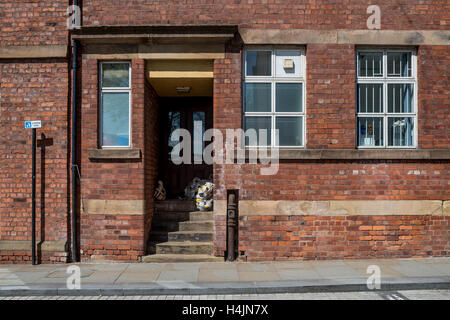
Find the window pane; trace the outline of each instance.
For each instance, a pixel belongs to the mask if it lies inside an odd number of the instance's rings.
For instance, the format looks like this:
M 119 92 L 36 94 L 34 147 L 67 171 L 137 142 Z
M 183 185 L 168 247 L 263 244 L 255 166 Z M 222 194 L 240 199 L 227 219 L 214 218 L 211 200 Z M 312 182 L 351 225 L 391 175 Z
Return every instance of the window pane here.
M 276 112 L 303 112 L 302 99 L 302 83 L 276 83 Z
M 398 117 L 388 117 L 388 146 L 412 146 L 413 144 L 414 120 L 414 118 L 410 117 L 406 117 L 402 118 Z
M 301 59 L 301 55 L 300 51 L 275 51 L 276 57 L 275 56 L 276 77 L 299 77 L 300 75 Z
M 103 72 L 102 79 L 102 84 L 104 88 L 107 87 L 111 88 L 112 87 L 129 87 L 129 63 L 102 63 Z
M 413 88 L 413 84 L 388 84 L 388 113 L 409 113 L 414 112 Z
M 382 77 L 383 73 L 382 60 L 383 54 L 380 52 L 361 52 L 358 54 L 359 58 L 359 76 L 364 77 Z
M 102 146 L 129 146 L 129 93 L 102 93 Z
M 245 112 L 271 112 L 271 83 L 246 83 L 245 86 L 246 95 L 245 96 Z
M 379 113 L 383 112 L 383 84 L 358 84 L 358 112 L 363 113 Z
M 383 146 L 383 117 L 358 117 L 358 134 L 359 146 Z
M 276 117 L 276 129 L 278 129 L 279 137 L 279 146 L 302 146 L 303 144 L 302 131 L 303 133 L 303 124 L 302 117 Z
M 246 67 L 248 76 L 271 76 L 271 51 L 247 51 L 246 58 Z
M 193 126 L 194 130 L 193 139 L 194 163 L 202 163 L 203 158 L 204 142 L 203 137 L 205 129 L 205 112 L 194 112 L 193 115 Z
M 262 145 L 271 145 L 271 117 L 245 117 L 245 130 L 252 129 L 257 130 L 252 133 L 255 133 L 257 138 L 257 145 L 254 141 L 254 139 L 249 139 L 248 135 L 245 138 L 245 144 L 251 146 Z M 266 133 L 267 143 L 265 144 L 261 140 L 259 129 L 267 129 Z
M 169 113 L 168 111 L 168 124 L 167 122 L 169 135 L 168 136 L 168 147 L 169 145 L 168 152 L 168 158 L 171 159 L 171 156 L 172 150 L 180 141 L 180 135 L 175 133 L 173 137 L 172 138 L 172 133 L 176 130 L 181 128 L 181 113 L 179 112 L 174 112 L 170 111 Z M 173 138 L 174 140 L 170 139 Z
M 389 77 L 411 77 L 412 75 L 411 52 L 387 52 L 388 74 Z

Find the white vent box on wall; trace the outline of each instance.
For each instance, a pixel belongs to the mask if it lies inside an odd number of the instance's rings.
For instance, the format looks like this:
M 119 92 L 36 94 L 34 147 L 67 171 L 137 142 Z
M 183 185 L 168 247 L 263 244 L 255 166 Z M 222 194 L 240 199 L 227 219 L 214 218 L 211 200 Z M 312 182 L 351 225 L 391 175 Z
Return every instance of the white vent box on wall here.
M 275 60 L 276 58 L 275 66 L 276 70 L 275 71 L 277 77 L 301 77 L 301 58 L 300 51 L 284 51 L 278 50 L 280 51 L 276 51 L 276 55 Z

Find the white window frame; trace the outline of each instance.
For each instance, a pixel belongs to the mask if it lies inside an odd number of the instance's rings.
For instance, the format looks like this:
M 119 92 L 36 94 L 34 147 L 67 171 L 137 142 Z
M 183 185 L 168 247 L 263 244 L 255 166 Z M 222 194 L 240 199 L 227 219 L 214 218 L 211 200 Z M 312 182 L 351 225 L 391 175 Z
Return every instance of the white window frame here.
M 389 49 L 365 48 L 356 50 L 356 60 L 357 88 L 359 84 L 382 84 L 383 88 L 383 110 L 379 113 L 362 113 L 358 112 L 358 103 L 359 95 L 358 88 L 356 91 L 356 138 L 356 144 L 358 149 L 413 149 L 417 148 L 418 142 L 418 92 L 417 69 L 417 55 L 416 50 L 409 48 L 397 48 Z M 413 84 L 413 94 L 414 112 L 410 113 L 388 113 L 388 84 Z M 413 142 L 411 146 L 388 146 L 388 119 L 396 117 L 409 117 L 413 118 L 414 123 Z M 358 120 L 361 117 L 383 118 L 383 145 L 379 146 L 359 146 L 360 141 L 359 136 L 360 132 Z M 406 52 L 411 53 L 411 77 L 388 77 L 387 52 Z M 363 77 L 359 76 L 359 52 L 369 52 L 373 53 L 377 52 L 382 53 L 382 65 L 383 75 L 380 77 Z
M 267 147 L 287 148 L 291 149 L 293 148 L 304 149 L 306 145 L 306 62 L 305 47 L 264 46 L 247 46 L 244 51 L 243 60 L 243 106 L 243 127 L 245 127 L 245 117 L 271 117 L 271 144 Z M 302 146 L 283 146 L 275 145 L 276 117 L 301 117 L 302 121 Z M 276 112 L 276 83 L 302 83 L 302 112 Z M 245 112 L 245 85 L 248 83 L 271 83 L 271 112 Z M 300 53 L 300 73 L 298 77 L 278 77 L 276 74 L 276 52 L 282 52 L 285 51 L 296 51 Z M 247 51 L 271 51 L 271 76 L 247 76 Z M 262 145 L 254 146 L 245 146 L 245 138 L 242 145 L 248 149 L 263 147 Z
M 99 101 L 100 110 L 99 115 L 100 120 L 99 123 L 99 134 L 100 132 L 99 141 L 100 145 L 102 149 L 109 149 L 113 148 L 115 149 L 119 148 L 122 149 L 127 148 L 131 148 L 132 144 L 132 114 L 131 110 L 132 102 L 132 70 L 130 61 L 102 61 L 100 63 L 99 86 L 100 90 Z M 129 116 L 129 133 L 128 131 L 129 139 L 129 144 L 126 146 L 103 146 L 103 121 L 102 117 L 103 113 L 103 93 L 129 93 L 129 110 L 128 108 Z M 103 87 L 103 64 L 128 64 L 129 70 L 129 87 Z

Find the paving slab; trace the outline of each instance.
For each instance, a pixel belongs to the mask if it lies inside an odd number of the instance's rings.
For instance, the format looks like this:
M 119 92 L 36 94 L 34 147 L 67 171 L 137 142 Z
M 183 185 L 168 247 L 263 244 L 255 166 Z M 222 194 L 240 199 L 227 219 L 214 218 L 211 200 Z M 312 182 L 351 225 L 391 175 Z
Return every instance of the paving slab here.
M 236 264 L 238 272 L 276 272 L 276 268 L 273 264 L 261 263 L 238 263 Z
M 432 264 L 431 267 L 433 270 L 433 274 L 445 276 L 450 276 L 450 264 L 439 264 L 435 263 L 437 264 Z
M 265 281 L 280 280 L 280 276 L 278 272 L 268 271 L 239 271 L 238 273 L 240 282 L 241 281 Z
M 122 270 L 118 271 L 118 270 L 113 271 L 109 270 L 97 270 L 88 277 L 81 279 L 82 283 L 114 283 L 120 276 L 123 272 Z
M 231 269 L 235 270 L 237 264 L 232 262 L 205 262 L 200 264 L 200 268 L 201 270 L 212 269 L 222 269 L 220 270 L 227 269 Z
M 233 269 L 212 269 L 209 268 L 202 270 L 199 274 L 198 282 L 212 282 L 233 281 L 239 281 L 239 276 L 237 270 Z
M 161 272 L 157 271 L 148 271 L 142 272 L 126 270 L 116 279 L 114 283 L 118 284 L 119 283 L 136 283 L 149 282 L 153 282 L 157 280 Z
M 202 264 L 203 263 L 193 262 L 191 263 L 187 262 L 184 262 L 180 263 L 166 263 L 164 267 L 164 270 L 184 270 L 188 269 L 190 270 L 195 269 L 199 269 Z
M 313 267 L 318 267 L 316 266 L 325 267 L 330 267 L 345 266 L 346 264 L 345 260 L 309 260 L 308 263 L 309 264 Z
M 390 268 L 394 270 L 406 277 L 425 277 L 430 274 L 435 274 L 436 270 L 433 270 L 432 265 L 426 265 L 422 264 L 418 265 L 413 264 L 409 264 L 407 265 L 395 265 Z
M 292 269 L 299 270 L 311 270 L 313 267 L 309 262 L 305 261 L 305 262 L 298 263 L 300 262 L 284 262 L 272 263 L 276 270 L 288 270 Z
M 166 266 L 166 264 L 162 263 L 138 263 L 134 264 L 129 264 L 127 268 L 126 267 L 126 272 L 143 272 L 162 271 Z
M 278 270 L 278 274 L 279 274 L 281 280 L 297 280 L 308 279 L 306 280 L 315 279 L 321 279 L 321 277 L 319 273 L 315 270 L 311 269 L 287 269 L 283 270 Z
M 161 271 L 157 280 L 158 282 L 163 281 L 180 281 L 193 282 L 197 282 L 198 278 L 198 274 L 199 272 L 198 268 L 192 268 L 194 269 L 176 270 L 165 270 Z
M 322 266 L 324 267 L 318 266 L 313 269 L 319 274 L 320 278 L 326 279 L 347 278 L 366 278 L 369 276 L 367 275 L 363 275 L 359 272 L 356 270 L 345 265 L 339 265 L 334 267 L 328 266 Z

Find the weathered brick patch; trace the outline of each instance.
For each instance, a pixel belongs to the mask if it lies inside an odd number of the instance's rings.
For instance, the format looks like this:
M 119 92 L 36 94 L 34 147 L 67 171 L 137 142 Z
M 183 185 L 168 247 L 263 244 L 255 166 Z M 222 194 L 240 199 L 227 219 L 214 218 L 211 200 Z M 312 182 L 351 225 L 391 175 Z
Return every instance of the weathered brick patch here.
M 31 264 L 32 261 L 31 256 L 31 251 L 0 251 L 0 264 Z M 64 263 L 68 262 L 68 254 L 64 252 L 43 252 L 41 256 L 37 260 L 38 263 L 48 264 L 53 263 Z
M 450 252 L 450 216 L 403 216 L 255 216 L 241 217 L 239 224 L 239 251 L 245 251 L 245 257 L 248 261 L 267 260 L 303 259 L 308 260 L 337 259 L 403 258 L 414 257 L 448 256 Z
M 91 215 L 87 214 L 82 216 L 81 223 L 81 258 L 83 261 L 88 260 L 111 260 L 138 261 L 140 256 L 145 254 L 144 236 L 145 215 Z

